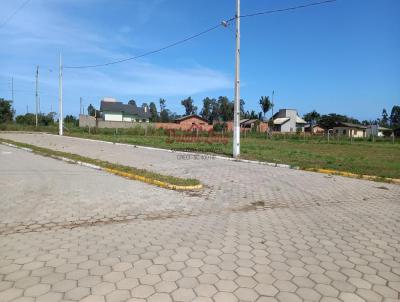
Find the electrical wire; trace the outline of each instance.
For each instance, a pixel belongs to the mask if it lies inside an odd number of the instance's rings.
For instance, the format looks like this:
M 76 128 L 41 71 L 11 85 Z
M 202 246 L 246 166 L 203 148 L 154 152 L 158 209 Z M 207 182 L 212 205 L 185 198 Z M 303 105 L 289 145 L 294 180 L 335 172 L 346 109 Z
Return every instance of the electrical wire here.
M 282 12 L 304 8 L 331 3 L 334 2 L 338 1 L 336 0 L 324 0 L 326 1 L 315 2 L 307 4 L 290 7 L 281 9 L 270 10 L 259 12 L 249 14 L 241 15 L 240 17 L 242 18 L 251 17 L 268 14 Z M 235 18 L 232 19 L 236 19 L 236 16 Z
M 31 0 L 27 0 L 21 4 L 13 13 L 2 22 L 0 24 L 0 28 L 1 28 L 7 24 L 14 16 L 28 4 Z
M 165 50 L 184 43 L 217 29 L 220 27 L 227 27 L 230 22 L 239 18 L 236 16 L 229 19 L 207 29 L 183 39 L 163 47 L 150 51 L 144 53 L 136 56 L 110 62 L 101 64 L 88 65 L 72 66 L 63 66 L 63 68 L 68 69 L 80 69 L 102 67 L 117 64 L 128 61 L 137 59 L 157 53 L 161 52 Z M 337 1 L 338 0 L 324 0 L 326 1 L 321 1 L 280 9 L 271 10 L 253 13 L 251 14 L 241 15 L 240 18 L 244 18 L 257 16 L 262 15 L 294 10 L 314 6 L 325 4 Z
M 186 38 L 173 43 L 158 49 L 147 52 L 140 55 L 124 59 L 111 62 L 103 64 L 90 65 L 78 66 L 65 66 L 62 68 L 75 69 L 90 68 L 106 66 L 120 63 L 125 62 L 131 60 L 133 60 L 153 54 L 160 52 L 167 49 L 184 43 L 190 40 L 194 39 L 198 37 L 214 30 L 222 26 L 222 24 L 218 24 L 194 35 L 190 36 Z

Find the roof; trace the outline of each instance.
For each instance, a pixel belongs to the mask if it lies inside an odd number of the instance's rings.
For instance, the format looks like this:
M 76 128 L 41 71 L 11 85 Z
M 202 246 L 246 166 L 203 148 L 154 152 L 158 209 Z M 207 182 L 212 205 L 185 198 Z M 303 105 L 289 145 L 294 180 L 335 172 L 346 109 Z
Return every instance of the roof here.
M 207 123 L 208 125 L 208 120 L 196 114 L 191 114 L 193 115 L 187 115 L 180 118 L 175 119 L 175 122 L 180 122 L 190 118 L 196 118 L 201 120 Z
M 136 115 L 140 117 L 147 118 L 149 118 L 151 114 L 150 115 L 150 110 L 147 110 L 147 112 L 145 112 L 143 107 L 138 107 L 134 105 L 128 104 L 124 104 L 121 102 L 113 102 L 101 101 L 100 110 L 102 112 L 106 111 L 109 112 L 114 112 L 121 113 L 129 115 Z
M 289 118 L 278 118 L 274 120 L 274 124 L 276 125 L 280 125 L 285 123 L 289 120 L 291 119 Z
M 301 124 L 306 124 L 307 122 L 298 116 L 296 118 L 296 123 Z
M 358 124 L 351 123 L 345 122 L 337 122 L 336 128 L 337 127 L 338 127 L 342 126 L 352 128 L 365 129 L 368 127 Z
M 380 126 L 376 127 L 379 129 L 377 130 L 388 131 L 392 131 L 392 129 Z M 372 128 L 373 126 L 377 126 L 375 125 L 368 125 L 365 127 L 369 129 Z

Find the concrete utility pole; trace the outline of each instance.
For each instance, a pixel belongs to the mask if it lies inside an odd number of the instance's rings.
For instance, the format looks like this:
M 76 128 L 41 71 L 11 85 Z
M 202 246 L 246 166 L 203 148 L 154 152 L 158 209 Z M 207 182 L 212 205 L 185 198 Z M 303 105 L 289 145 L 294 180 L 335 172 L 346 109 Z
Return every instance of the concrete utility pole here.
M 62 85 L 62 56 L 60 52 L 59 78 L 59 135 L 62 136 L 63 134 L 63 107 L 62 100 L 63 102 Z
M 80 97 L 80 115 L 83 114 L 82 109 L 82 97 Z
M 234 111 L 233 148 L 233 157 L 237 159 L 240 155 L 240 0 L 236 0 L 236 53 L 235 76 L 235 90 Z
M 36 71 L 36 84 L 35 101 L 35 119 L 36 129 L 38 126 L 38 105 L 39 107 L 38 100 L 38 84 L 39 70 L 39 66 L 37 66 Z
M 13 76 L 11 79 L 11 83 L 12 97 L 12 101 L 14 104 L 14 89 L 13 80 Z

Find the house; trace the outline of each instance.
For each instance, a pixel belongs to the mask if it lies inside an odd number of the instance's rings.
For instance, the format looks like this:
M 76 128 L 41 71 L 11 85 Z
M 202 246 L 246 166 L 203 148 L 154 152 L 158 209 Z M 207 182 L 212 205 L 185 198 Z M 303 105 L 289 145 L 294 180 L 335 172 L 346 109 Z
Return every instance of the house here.
M 101 101 L 100 107 L 100 111 L 101 115 L 105 121 L 120 122 L 147 122 L 148 124 L 151 114 L 148 105 L 145 103 L 140 107 L 130 104 L 123 104 L 123 103 L 111 98 L 106 98 Z
M 239 123 L 240 123 L 240 132 L 249 131 L 254 129 L 258 132 L 267 132 L 268 130 L 268 123 L 261 121 L 258 119 L 241 119 Z M 233 121 L 229 121 L 225 122 L 221 121 L 214 121 L 214 124 L 218 124 L 225 125 L 226 127 L 226 131 L 233 131 Z
M 304 126 L 308 123 L 298 116 L 297 110 L 293 109 L 280 109 L 277 113 L 273 115 L 273 131 L 282 132 L 304 132 Z
M 306 124 L 304 127 L 305 132 L 311 133 L 312 134 L 321 135 L 325 134 L 326 129 L 317 124 L 315 125 Z
M 366 131 L 367 127 L 362 125 L 358 124 L 343 122 L 337 122 L 335 127 L 333 127 L 333 134 L 339 136 L 345 136 L 349 137 L 362 138 L 366 137 Z
M 210 130 L 208 120 L 196 114 L 192 114 L 192 115 L 183 116 L 183 117 L 175 119 L 174 123 L 179 125 L 181 129 L 189 130 L 193 130 L 206 131 Z
M 242 119 L 240 122 L 240 126 L 241 130 L 251 130 L 255 129 L 260 132 L 267 132 L 268 130 L 268 124 L 258 119 Z
M 388 136 L 392 133 L 392 129 L 387 128 L 376 125 L 368 125 L 366 129 L 366 135 L 367 137 L 372 136 L 376 136 L 381 137 Z
M 174 122 L 168 123 L 156 123 L 155 126 L 157 128 L 161 128 L 167 130 L 172 130 L 195 131 L 209 131 L 213 129 L 213 125 L 209 125 L 208 120 L 200 116 L 195 114 L 184 116 L 183 117 L 175 119 Z

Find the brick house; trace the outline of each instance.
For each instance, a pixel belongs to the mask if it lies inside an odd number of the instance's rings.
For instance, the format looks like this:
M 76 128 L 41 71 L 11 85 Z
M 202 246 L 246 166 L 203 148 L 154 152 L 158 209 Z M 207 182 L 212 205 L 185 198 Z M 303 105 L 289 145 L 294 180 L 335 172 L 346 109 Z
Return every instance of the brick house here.
M 213 129 L 213 125 L 210 125 L 207 120 L 198 115 L 194 114 L 193 115 L 189 115 L 181 117 L 182 118 L 175 119 L 173 123 L 155 123 L 155 127 L 158 128 L 162 128 L 166 130 L 173 129 L 187 131 L 209 131 Z

